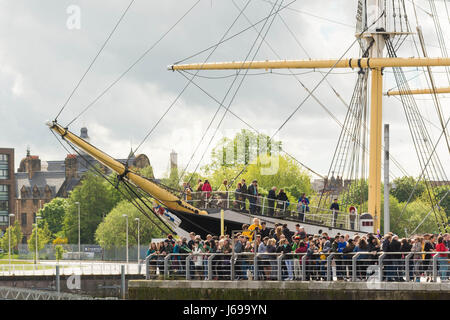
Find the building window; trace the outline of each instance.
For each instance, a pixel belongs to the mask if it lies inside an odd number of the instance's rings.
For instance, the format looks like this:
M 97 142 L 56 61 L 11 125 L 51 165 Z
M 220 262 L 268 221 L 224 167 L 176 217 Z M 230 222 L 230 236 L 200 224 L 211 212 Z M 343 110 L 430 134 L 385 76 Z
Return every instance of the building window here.
M 0 200 L 8 200 L 9 198 L 9 187 L 8 185 L 4 185 L 0 184 Z
M 9 212 L 9 201 L 7 200 L 0 200 L 0 212 Z
M 6 169 L 0 169 L 0 179 L 9 179 L 9 171 Z
M 8 179 L 9 177 L 9 159 L 7 154 L 0 154 L 0 179 Z
M 27 224 L 27 215 L 26 213 L 22 213 L 21 216 L 21 226 L 26 226 Z
M 8 223 L 8 215 L 0 215 L 0 225 L 7 225 Z

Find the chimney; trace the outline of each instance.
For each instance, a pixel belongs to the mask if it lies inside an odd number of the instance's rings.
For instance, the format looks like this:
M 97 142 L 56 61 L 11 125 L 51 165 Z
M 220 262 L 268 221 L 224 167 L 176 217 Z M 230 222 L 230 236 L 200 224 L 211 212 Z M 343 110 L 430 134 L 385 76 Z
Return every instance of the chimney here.
M 34 155 L 30 155 L 30 152 L 28 148 L 27 152 L 27 156 L 24 160 L 24 172 L 28 172 L 28 178 L 31 180 L 33 177 L 35 172 L 40 172 L 41 170 L 41 161 L 38 156 Z
M 78 177 L 77 170 L 77 158 L 75 154 L 68 154 L 65 160 L 65 176 L 66 180 L 67 180 Z

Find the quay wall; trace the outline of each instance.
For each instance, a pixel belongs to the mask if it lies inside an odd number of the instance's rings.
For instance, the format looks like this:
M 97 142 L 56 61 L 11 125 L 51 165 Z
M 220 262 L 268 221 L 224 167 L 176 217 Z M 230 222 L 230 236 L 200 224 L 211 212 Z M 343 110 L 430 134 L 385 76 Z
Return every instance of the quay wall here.
M 180 300 L 309 300 L 427 300 L 450 300 L 450 283 L 397 283 L 391 282 L 385 283 L 349 282 L 314 282 L 260 281 L 207 281 L 165 280 L 129 280 L 128 285 L 128 298 L 138 300 L 163 300 L 167 299 Z

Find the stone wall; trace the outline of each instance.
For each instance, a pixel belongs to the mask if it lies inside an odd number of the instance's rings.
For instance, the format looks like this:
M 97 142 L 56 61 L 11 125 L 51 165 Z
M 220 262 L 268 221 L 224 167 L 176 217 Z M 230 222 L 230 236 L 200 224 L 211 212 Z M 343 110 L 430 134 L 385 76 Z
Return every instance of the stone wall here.
M 175 281 L 153 280 L 130 280 L 128 286 L 128 293 L 129 299 L 144 300 L 162 300 L 166 299 L 183 300 L 303 300 L 410 300 L 418 299 L 423 300 L 450 300 L 450 284 L 430 283 L 371 283 L 331 282 L 283 282 L 273 281 L 269 282 L 255 281 L 241 281 L 237 282 L 223 281 Z

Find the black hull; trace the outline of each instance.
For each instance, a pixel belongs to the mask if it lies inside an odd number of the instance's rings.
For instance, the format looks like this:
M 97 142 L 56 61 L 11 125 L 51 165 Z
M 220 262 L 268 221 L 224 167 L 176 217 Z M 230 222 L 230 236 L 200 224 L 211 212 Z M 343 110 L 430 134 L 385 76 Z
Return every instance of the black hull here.
M 204 240 L 208 234 L 215 236 L 219 236 L 221 232 L 220 227 L 220 219 L 216 217 L 180 212 L 176 212 L 170 211 L 175 215 L 181 220 L 179 227 L 189 232 L 195 232 L 196 235 L 200 235 Z M 229 220 L 225 219 L 224 221 L 225 233 L 231 235 L 232 231 L 241 231 L 243 223 Z

